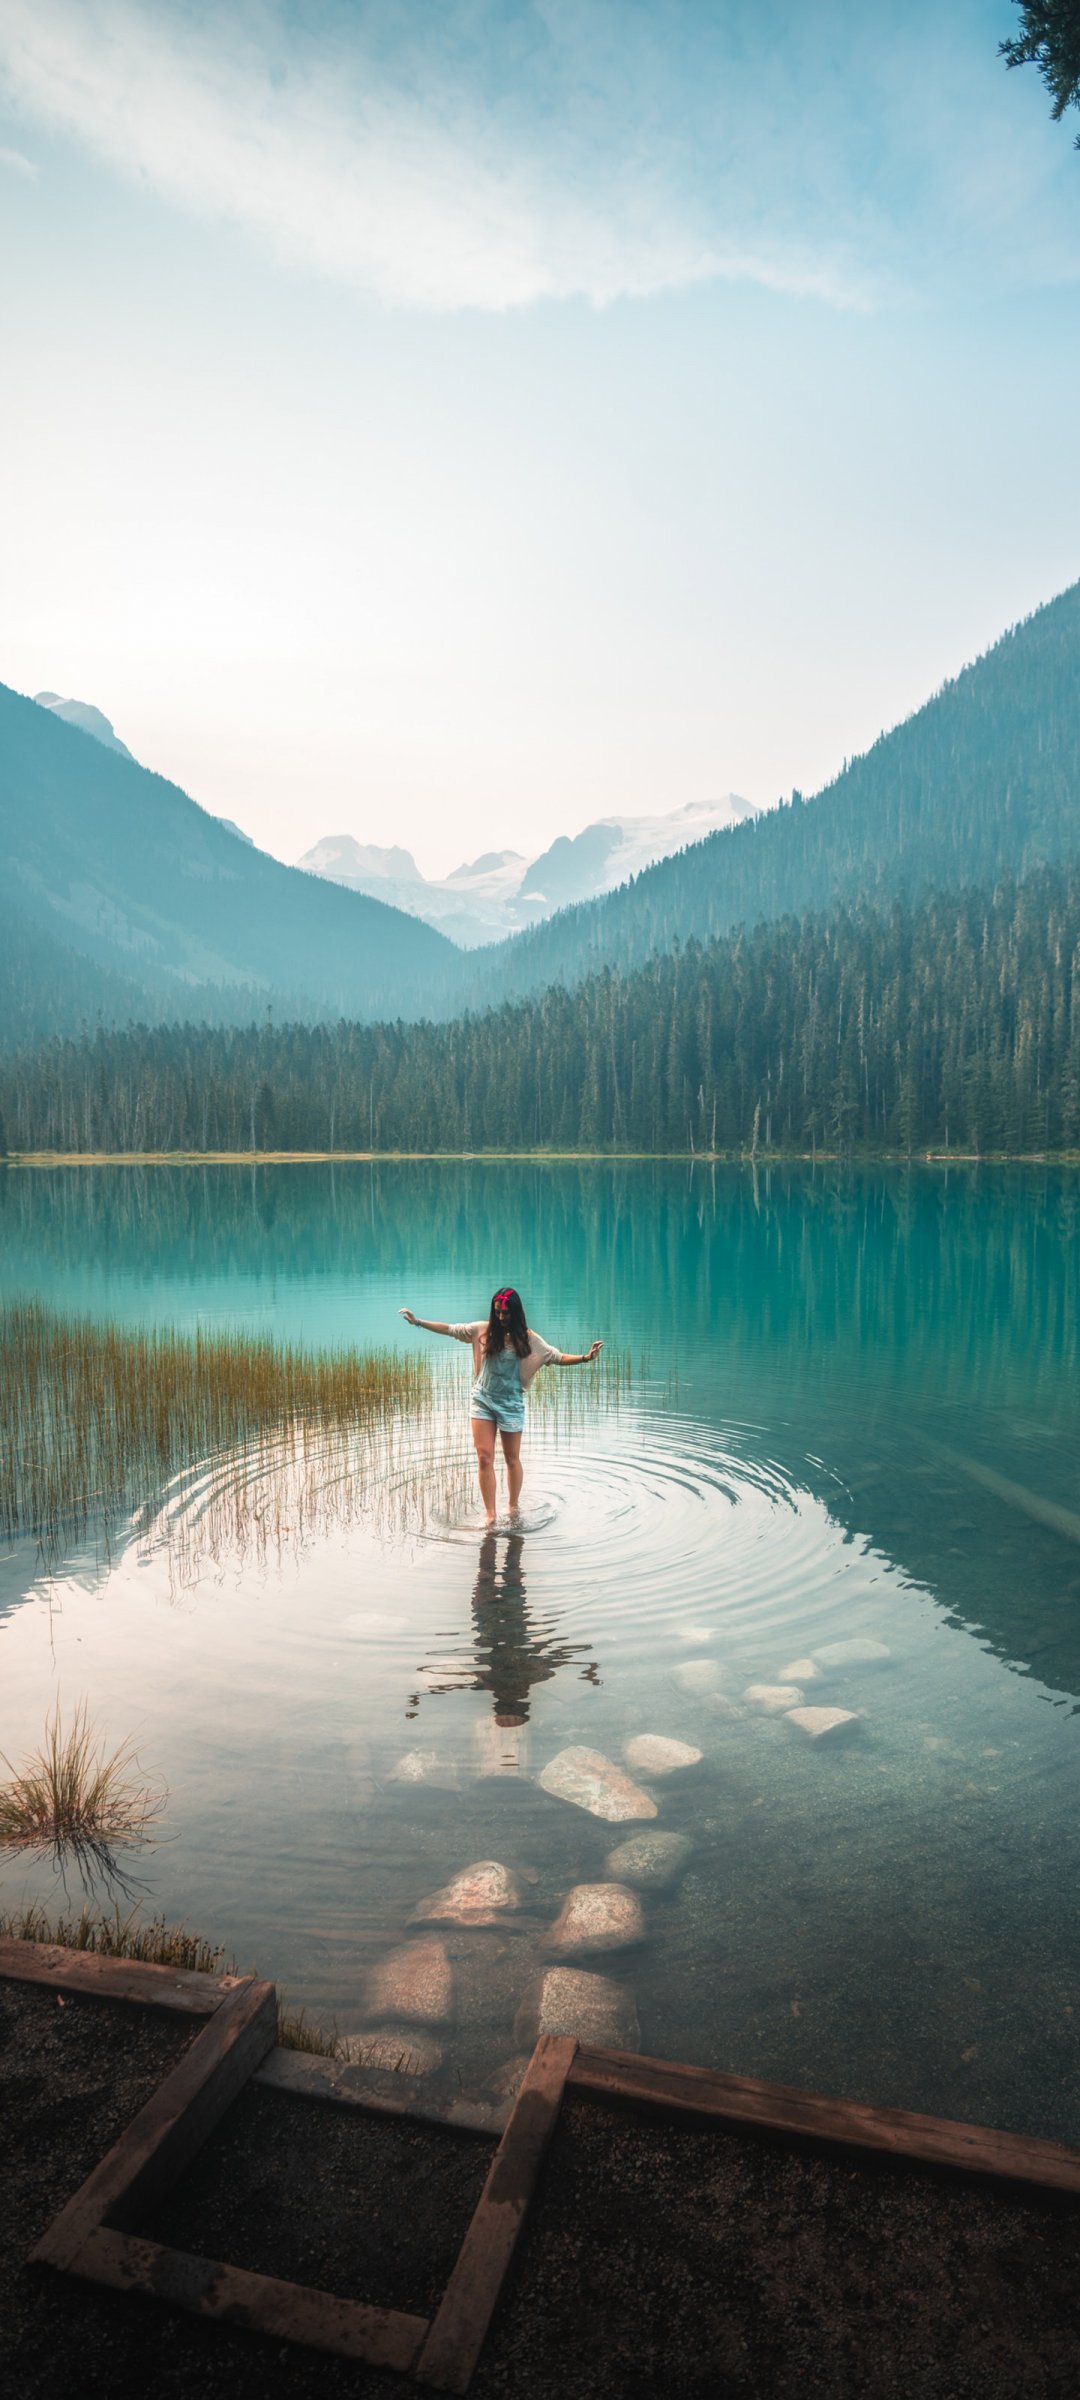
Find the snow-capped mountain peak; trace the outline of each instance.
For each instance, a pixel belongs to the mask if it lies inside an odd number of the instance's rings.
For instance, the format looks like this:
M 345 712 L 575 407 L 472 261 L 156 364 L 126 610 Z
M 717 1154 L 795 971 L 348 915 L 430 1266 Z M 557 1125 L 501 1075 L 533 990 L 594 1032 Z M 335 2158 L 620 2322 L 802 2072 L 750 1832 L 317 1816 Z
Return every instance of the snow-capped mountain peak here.
M 324 837 L 296 863 L 305 870 L 337 880 L 425 919 L 464 947 L 479 946 L 536 923 L 559 908 L 612 889 L 654 862 L 758 812 L 752 804 L 730 793 L 721 799 L 689 802 L 675 811 L 638 817 L 613 815 L 596 820 L 574 837 L 561 836 L 531 862 L 513 850 L 487 852 L 441 879 L 423 878 L 408 851 L 361 843 L 350 836 Z

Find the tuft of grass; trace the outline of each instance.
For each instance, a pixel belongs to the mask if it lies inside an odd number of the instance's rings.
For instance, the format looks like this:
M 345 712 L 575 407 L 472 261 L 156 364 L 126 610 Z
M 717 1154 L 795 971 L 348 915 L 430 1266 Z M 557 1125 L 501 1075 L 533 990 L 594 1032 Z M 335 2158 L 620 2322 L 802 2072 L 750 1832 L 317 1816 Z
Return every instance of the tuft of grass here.
M 181 1925 L 169 1924 L 162 1916 L 140 1923 L 137 1910 L 123 1917 L 118 1905 L 111 1915 L 98 1914 L 85 1905 L 77 1917 L 51 1916 L 35 1902 L 15 1911 L 0 1911 L 0 1936 L 210 1974 L 237 1973 L 234 1962 L 226 1963 L 223 1948 Z
M 297 2009 L 286 2002 L 278 2001 L 277 2041 L 279 2046 L 319 2057 L 333 2058 L 339 2056 L 340 2042 L 336 2027 L 330 2030 L 309 2018 L 305 2007 Z
M 92 1725 L 84 1703 L 77 1706 L 71 1725 L 65 1730 L 58 1705 L 47 1723 L 44 1746 L 0 1792 L 0 1844 L 109 1845 L 120 1841 L 143 1840 L 164 1806 L 165 1789 L 144 1783 L 133 1743 L 127 1740 L 110 1753 Z M 10 1768 L 12 1763 L 2 1752 L 3 1763 Z

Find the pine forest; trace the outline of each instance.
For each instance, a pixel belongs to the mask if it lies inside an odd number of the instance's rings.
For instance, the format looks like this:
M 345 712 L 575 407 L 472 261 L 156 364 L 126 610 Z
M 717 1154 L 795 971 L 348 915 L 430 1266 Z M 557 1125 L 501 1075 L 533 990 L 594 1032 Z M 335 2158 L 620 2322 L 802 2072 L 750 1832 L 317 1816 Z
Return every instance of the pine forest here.
M 865 903 L 676 948 L 626 975 L 609 968 L 583 983 L 442 1024 L 259 1025 L 239 1030 L 182 1024 L 93 1031 L 5 1061 L 0 1068 L 0 1104 L 9 1148 L 20 1152 L 513 1151 L 908 1153 L 930 1147 L 985 1153 L 1060 1150 L 1080 1146 L 1080 867 L 1043 868 L 1023 881 L 875 907 Z

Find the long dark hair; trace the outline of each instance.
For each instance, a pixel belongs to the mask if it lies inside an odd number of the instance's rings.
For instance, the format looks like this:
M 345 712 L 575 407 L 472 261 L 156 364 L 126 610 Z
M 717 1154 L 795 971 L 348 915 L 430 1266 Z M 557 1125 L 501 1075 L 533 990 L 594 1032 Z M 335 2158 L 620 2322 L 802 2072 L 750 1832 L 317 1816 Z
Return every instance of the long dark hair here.
M 523 1358 L 528 1355 L 530 1344 L 524 1308 L 519 1295 L 512 1287 L 503 1287 L 493 1295 L 484 1343 L 484 1353 L 487 1358 L 497 1356 L 503 1350 L 505 1337 L 509 1336 L 517 1356 Z M 497 1301 L 508 1304 L 506 1318 L 500 1318 L 496 1306 Z

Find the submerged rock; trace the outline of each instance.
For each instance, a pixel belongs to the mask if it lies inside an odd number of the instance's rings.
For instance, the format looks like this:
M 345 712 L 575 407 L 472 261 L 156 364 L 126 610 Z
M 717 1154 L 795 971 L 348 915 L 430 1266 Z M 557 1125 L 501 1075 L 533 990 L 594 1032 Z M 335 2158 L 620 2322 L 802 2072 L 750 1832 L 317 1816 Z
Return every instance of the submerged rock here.
M 530 1752 L 530 1737 L 528 1724 L 500 1725 L 492 1716 L 478 1719 L 472 1729 L 473 1772 L 479 1778 L 497 1775 L 519 1775 L 528 1772 Z
M 635 1772 L 654 1779 L 685 1771 L 701 1763 L 703 1753 L 699 1749 L 677 1740 L 655 1734 L 641 1733 L 631 1737 L 623 1744 L 623 1758 Z
M 744 1691 L 743 1697 L 746 1702 L 769 1714 L 788 1713 L 802 1701 L 802 1690 L 794 1684 L 753 1684 Z
M 633 1946 L 645 1937 L 645 1923 L 640 1902 L 634 1892 L 618 1882 L 578 1885 L 571 1890 L 548 1936 L 549 1946 L 564 1955 L 606 1952 Z
M 400 2019 L 409 2023 L 442 2024 L 452 2016 L 453 1975 L 443 1942 L 435 1938 L 407 1943 L 369 1969 L 364 1984 L 364 2012 L 377 2019 Z
M 498 1912 L 520 1907 L 520 1889 L 507 1868 L 496 1861 L 481 1861 L 462 1869 L 448 1884 L 421 1901 L 411 1914 L 410 1923 L 446 1923 L 458 1926 L 486 1926 L 498 1922 Z
M 800 1686 L 820 1679 L 821 1670 L 812 1657 L 803 1657 L 791 1663 L 780 1671 L 780 1681 Z
M 892 1654 L 887 1645 L 871 1637 L 852 1637 L 820 1647 L 813 1652 L 813 1659 L 821 1669 L 829 1671 L 844 1667 L 882 1663 L 889 1660 Z
M 628 1838 L 609 1853 L 605 1861 L 605 1872 L 617 1881 L 644 1889 L 662 1889 L 676 1881 L 683 1871 L 693 1850 L 693 1842 L 684 1834 L 650 1829 Z
M 722 1680 L 723 1670 L 718 1661 L 712 1658 L 699 1658 L 685 1661 L 669 1670 L 669 1680 L 676 1689 L 688 1697 L 697 1698 L 716 1689 Z
M 558 1753 L 542 1770 L 537 1780 L 543 1790 L 607 1821 L 618 1821 L 653 1818 L 657 1813 L 657 1806 L 617 1765 L 602 1754 L 575 1744 Z
M 348 2064 L 419 2078 L 437 2072 L 443 2062 L 443 2050 L 433 2038 L 408 2025 L 388 2025 L 377 2030 L 346 2038 L 340 2045 L 340 2056 Z
M 786 1711 L 786 1721 L 792 1724 L 807 1738 L 815 1742 L 839 1738 L 852 1731 L 861 1721 L 856 1713 L 837 1708 L 806 1706 Z
M 515 2040 L 531 2048 L 541 2034 L 571 2036 L 586 2044 L 628 2051 L 640 2050 L 640 2032 L 633 1992 L 629 1987 L 588 1971 L 557 1965 L 536 1978 L 522 1998 L 515 2020 Z

